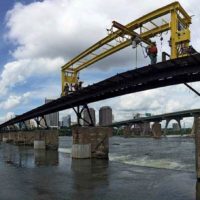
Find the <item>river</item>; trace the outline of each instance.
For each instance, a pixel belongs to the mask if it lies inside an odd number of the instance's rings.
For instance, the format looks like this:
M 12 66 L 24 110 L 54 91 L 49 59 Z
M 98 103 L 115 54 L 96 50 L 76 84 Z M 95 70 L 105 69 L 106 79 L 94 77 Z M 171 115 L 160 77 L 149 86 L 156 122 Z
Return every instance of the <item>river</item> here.
M 0 145 L 0 200 L 80 200 L 110 200 L 112 199 L 119 200 L 195 200 L 200 199 L 200 185 L 196 183 L 195 160 L 195 147 L 193 138 L 180 137 L 164 138 L 157 140 L 150 138 L 134 138 L 112 137 L 109 142 L 109 161 L 105 160 L 85 160 L 72 159 L 70 154 L 72 137 L 59 137 L 59 151 L 36 151 L 31 147 L 21 146 L 19 147 L 14 145 L 2 143 Z

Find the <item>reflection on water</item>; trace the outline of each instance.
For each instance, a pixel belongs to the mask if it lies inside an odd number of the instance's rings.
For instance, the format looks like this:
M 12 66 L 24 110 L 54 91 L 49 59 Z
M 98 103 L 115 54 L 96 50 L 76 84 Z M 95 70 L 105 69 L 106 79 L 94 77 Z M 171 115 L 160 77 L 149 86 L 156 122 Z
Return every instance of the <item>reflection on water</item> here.
M 79 160 L 81 159 L 72 159 L 71 167 L 73 174 L 73 187 L 76 192 L 73 193 L 72 198 L 73 199 L 82 199 L 82 197 L 84 197 L 83 199 L 95 199 L 97 189 L 98 191 L 102 190 L 101 198 L 99 199 L 103 199 L 104 195 L 103 190 L 105 190 L 109 184 L 109 171 L 108 173 L 109 161 L 107 160 L 102 160 L 94 159 L 90 160 L 86 159 Z M 89 191 L 86 195 L 85 191 Z
M 38 166 L 54 166 L 58 165 L 58 152 L 53 150 L 47 150 L 49 151 L 41 150 L 34 150 L 34 156 L 35 164 Z
M 14 145 L 6 144 L 2 144 L 2 149 L 4 162 L 7 164 L 17 167 L 22 167 L 31 166 L 33 161 L 33 155 L 30 153 L 29 148 L 25 147 L 24 146 L 20 147 Z
M 4 162 L 9 165 L 11 165 L 17 167 L 25 167 L 44 166 L 54 166 L 58 165 L 58 153 L 57 151 L 49 150 L 35 150 L 31 147 L 22 146 L 18 146 L 7 144 L 2 144 L 2 149 L 4 158 Z
M 195 164 L 195 157 L 194 140 L 187 138 L 164 138 L 160 140 L 154 140 L 150 138 L 126 138 L 116 137 L 110 138 L 110 160 L 103 160 L 71 159 L 70 151 L 72 141 L 71 137 L 60 138 L 59 151 L 39 150 L 35 151 L 32 147 L 18 146 L 7 144 L 0 144 L 0 175 L 1 179 L 0 184 L 1 191 L 0 200 L 20 200 L 24 199 L 29 200 L 72 200 L 80 200 L 84 199 L 91 200 L 98 200 L 102 199 L 107 200 L 113 199 L 118 200 L 133 200 L 158 200 L 200 200 L 200 189 L 199 182 L 196 183 Z

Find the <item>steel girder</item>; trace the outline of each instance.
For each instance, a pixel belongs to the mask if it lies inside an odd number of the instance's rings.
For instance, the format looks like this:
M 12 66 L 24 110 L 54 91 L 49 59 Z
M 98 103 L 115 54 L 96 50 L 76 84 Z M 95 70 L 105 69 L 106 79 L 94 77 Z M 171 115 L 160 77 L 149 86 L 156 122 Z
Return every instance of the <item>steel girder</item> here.
M 190 82 L 200 81 L 200 54 L 190 56 L 176 59 L 151 65 L 121 73 L 102 81 L 82 89 L 78 91 L 43 105 L 25 113 L 14 118 L 0 125 L 0 129 L 1 128 L 23 121 L 48 114 L 66 109 L 72 108 L 94 102 L 118 96 L 161 87 Z

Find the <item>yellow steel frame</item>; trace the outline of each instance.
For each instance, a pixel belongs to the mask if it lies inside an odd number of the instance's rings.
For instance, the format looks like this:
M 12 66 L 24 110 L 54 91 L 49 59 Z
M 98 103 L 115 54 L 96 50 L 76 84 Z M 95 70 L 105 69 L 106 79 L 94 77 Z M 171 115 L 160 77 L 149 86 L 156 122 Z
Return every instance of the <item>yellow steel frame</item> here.
M 117 30 L 111 33 L 106 37 L 96 43 L 87 49 L 67 63 L 63 66 L 61 71 L 62 75 L 62 94 L 66 83 L 74 84 L 78 82 L 77 75 L 79 71 L 108 56 L 132 44 L 131 37 L 124 37 L 124 35 L 131 35 L 126 33 L 128 31 L 133 31 L 135 34 L 135 30 L 140 29 L 139 35 L 143 42 L 148 41 L 153 37 L 159 34 L 167 31 L 171 31 L 171 39 L 170 37 L 171 45 L 171 59 L 187 55 L 181 50 L 189 46 L 190 38 L 190 33 L 189 26 L 191 23 L 191 18 L 183 8 L 178 1 L 158 9 L 145 15 L 134 21 L 126 25 L 127 30 L 125 32 L 122 30 Z M 163 19 L 162 18 L 163 25 L 157 25 L 153 20 L 157 19 L 166 15 L 170 13 L 170 20 L 169 22 Z M 155 27 L 150 29 L 146 29 L 144 25 L 150 23 Z M 101 53 L 97 53 L 96 50 L 101 51 Z M 146 30 L 142 32 L 142 28 Z

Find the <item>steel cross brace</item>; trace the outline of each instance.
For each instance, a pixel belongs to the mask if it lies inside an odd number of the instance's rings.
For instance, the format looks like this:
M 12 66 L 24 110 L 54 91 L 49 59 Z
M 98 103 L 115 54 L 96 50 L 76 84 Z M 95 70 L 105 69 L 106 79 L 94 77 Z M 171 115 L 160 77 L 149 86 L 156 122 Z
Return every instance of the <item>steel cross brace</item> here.
M 196 94 L 199 96 L 200 96 L 200 93 L 191 86 L 189 84 L 185 83 L 183 84 L 186 86 Z
M 94 126 L 94 122 L 93 120 L 87 104 L 84 104 L 81 109 L 81 106 L 77 106 L 76 110 L 73 106 L 73 109 L 76 114 L 77 118 L 77 122 L 80 127 L 81 125 L 80 120 L 82 119 L 84 121 L 89 125 L 87 126 Z M 89 121 L 88 121 L 82 117 L 82 114 L 85 109 L 86 109 L 89 117 Z
M 41 117 L 37 117 L 33 119 L 36 121 L 37 127 L 38 129 L 40 126 L 45 128 L 46 129 L 50 128 L 49 127 L 47 123 L 46 118 L 44 116 L 43 114 Z M 44 127 L 41 123 L 42 120 L 44 120 L 45 125 Z

